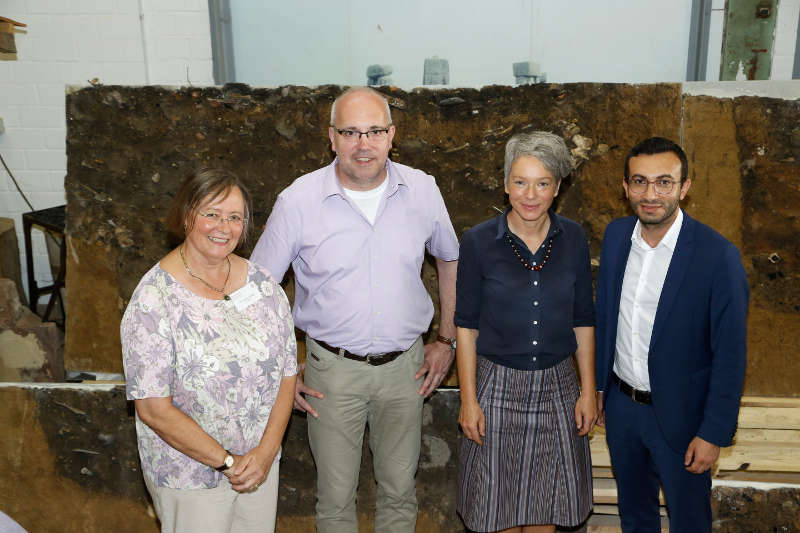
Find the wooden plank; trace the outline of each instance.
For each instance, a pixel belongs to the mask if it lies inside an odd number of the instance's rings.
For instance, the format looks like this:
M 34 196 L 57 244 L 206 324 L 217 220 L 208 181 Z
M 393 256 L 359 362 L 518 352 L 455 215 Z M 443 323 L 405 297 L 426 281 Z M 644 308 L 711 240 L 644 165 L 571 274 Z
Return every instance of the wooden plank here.
M 617 490 L 616 481 L 612 479 L 599 478 L 601 479 L 593 479 L 593 502 L 600 504 L 617 504 Z M 665 505 L 664 500 L 663 491 L 659 490 L 659 500 L 661 506 Z
M 800 472 L 800 443 L 760 443 L 740 442 L 732 446 L 721 450 L 717 465 L 719 470 L 739 470 L 785 472 Z
M 800 485 L 800 473 L 796 472 L 772 472 L 740 471 L 720 471 L 714 477 L 715 479 L 736 481 L 751 482 L 774 483 L 790 485 Z
M 619 516 L 619 510 L 618 505 L 614 504 L 597 504 L 597 503 L 593 505 L 593 515 L 614 515 Z M 666 516 L 666 508 L 660 505 L 659 510 L 661 516 Z
M 593 465 L 592 470 L 592 478 L 613 478 L 614 476 L 612 469 L 609 467 L 605 467 L 601 466 Z
M 741 430 L 734 445 L 721 450 L 720 457 L 715 470 L 728 471 L 742 470 L 751 471 L 796 472 L 800 473 L 800 433 L 792 430 Z M 607 477 L 610 472 L 611 464 L 610 457 L 605 440 L 596 437 L 590 440 L 590 450 L 593 467 L 605 469 L 601 477 Z
M 745 396 L 743 396 L 741 402 L 741 407 L 791 407 L 800 408 L 800 398 L 782 397 Z
M 753 429 L 745 428 L 738 430 L 735 439 L 735 443 L 746 442 L 788 443 L 800 443 L 800 430 L 778 429 Z
M 745 406 L 740 409 L 738 422 L 740 428 L 763 429 L 792 429 L 796 430 L 800 429 L 800 408 L 794 407 L 749 407 Z

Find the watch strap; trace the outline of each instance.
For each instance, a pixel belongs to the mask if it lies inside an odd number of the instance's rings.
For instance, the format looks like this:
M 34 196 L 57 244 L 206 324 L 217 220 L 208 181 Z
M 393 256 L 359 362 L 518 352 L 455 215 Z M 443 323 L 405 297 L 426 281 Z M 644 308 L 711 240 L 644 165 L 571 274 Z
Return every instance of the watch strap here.
M 233 465 L 228 465 L 228 458 L 234 459 L 233 458 L 233 454 L 229 451 L 226 449 L 225 451 L 227 455 L 226 456 L 224 460 L 222 465 L 217 467 L 214 467 L 214 469 L 220 472 L 223 472 L 231 467 Z
M 448 345 L 449 346 L 453 349 L 455 349 L 456 342 L 456 338 L 450 338 L 440 335 L 437 336 L 437 341 Z

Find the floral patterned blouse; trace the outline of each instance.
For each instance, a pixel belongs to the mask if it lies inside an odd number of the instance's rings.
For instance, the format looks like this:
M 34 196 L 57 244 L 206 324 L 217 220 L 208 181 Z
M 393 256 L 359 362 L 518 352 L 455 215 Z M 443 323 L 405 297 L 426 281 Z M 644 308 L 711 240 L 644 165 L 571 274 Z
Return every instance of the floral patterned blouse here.
M 234 292 L 231 301 L 207 299 L 194 293 L 179 283 L 157 264 L 139 281 L 121 322 L 121 336 L 127 395 L 129 400 L 172 396 L 173 404 L 193 419 L 207 433 L 233 454 L 243 454 L 258 445 L 266 427 L 282 378 L 297 374 L 296 345 L 290 308 L 283 290 L 267 271 L 248 261 L 248 278 L 245 287 Z M 181 489 L 215 488 L 223 474 L 177 451 L 140 420 L 137 413 L 136 424 L 139 452 L 144 475 L 155 485 Z

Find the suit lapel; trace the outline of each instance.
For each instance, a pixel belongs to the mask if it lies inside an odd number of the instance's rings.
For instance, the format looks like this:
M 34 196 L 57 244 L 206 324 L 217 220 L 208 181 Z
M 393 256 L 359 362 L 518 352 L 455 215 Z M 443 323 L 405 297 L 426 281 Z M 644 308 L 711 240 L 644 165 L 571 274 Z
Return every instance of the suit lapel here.
M 630 217 L 631 222 L 622 234 L 622 241 L 618 252 L 616 264 L 614 266 L 615 270 L 613 276 L 614 283 L 613 304 L 613 308 L 609 316 L 613 321 L 608 329 L 615 339 L 617 330 L 622 286 L 628 258 L 631 248 L 631 237 L 636 221 L 635 217 Z M 611 344 L 613 351 L 614 344 Z
M 659 300 L 650 341 L 649 349 L 652 354 L 652 348 L 663 329 L 681 285 L 684 279 L 690 263 L 694 238 L 694 234 L 696 222 L 684 212 L 684 219 L 666 276 Z

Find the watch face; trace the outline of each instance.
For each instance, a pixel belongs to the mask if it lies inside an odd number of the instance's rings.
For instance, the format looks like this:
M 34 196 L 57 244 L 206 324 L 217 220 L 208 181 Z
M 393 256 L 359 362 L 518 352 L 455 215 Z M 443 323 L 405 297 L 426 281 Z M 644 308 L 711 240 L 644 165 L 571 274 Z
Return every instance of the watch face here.
M 232 467 L 234 463 L 234 459 L 232 455 L 227 455 L 224 462 L 226 467 L 228 468 Z

